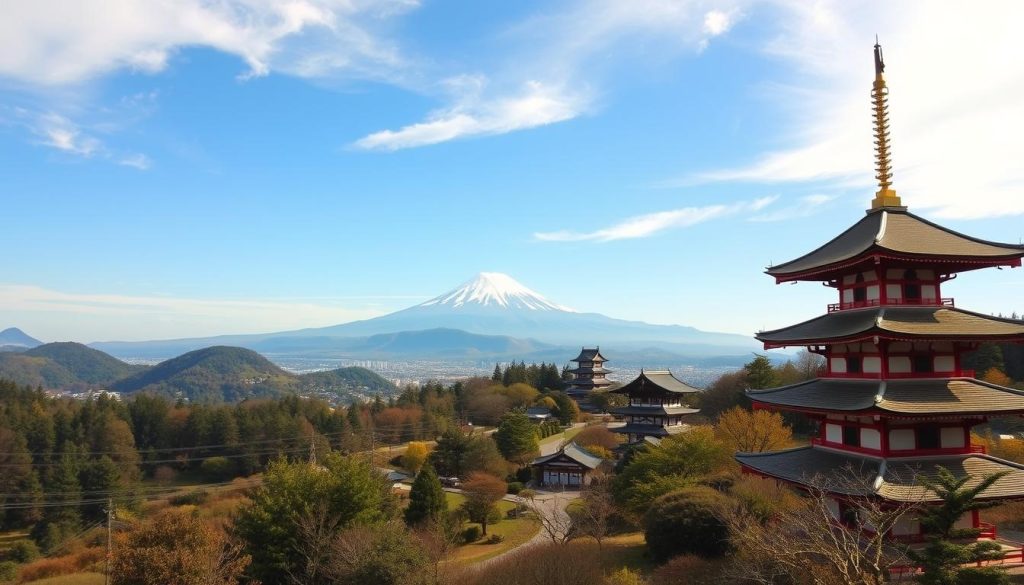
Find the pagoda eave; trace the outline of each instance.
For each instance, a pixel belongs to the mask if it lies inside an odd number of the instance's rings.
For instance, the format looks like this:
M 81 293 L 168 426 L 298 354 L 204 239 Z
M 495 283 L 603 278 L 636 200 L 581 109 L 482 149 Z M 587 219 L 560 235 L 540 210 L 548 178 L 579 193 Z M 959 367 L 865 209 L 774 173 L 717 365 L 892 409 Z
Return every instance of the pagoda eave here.
M 769 269 L 764 272 L 774 277 L 776 284 L 801 281 L 834 281 L 851 269 L 864 263 L 866 269 L 880 264 L 884 261 L 912 263 L 916 265 L 932 266 L 946 274 L 954 274 L 974 270 L 995 267 L 1017 268 L 1022 266 L 1021 257 L 989 258 L 958 258 L 952 259 L 942 256 L 915 256 L 886 253 L 873 253 L 842 263 L 838 263 L 800 272 L 788 273 L 772 273 Z

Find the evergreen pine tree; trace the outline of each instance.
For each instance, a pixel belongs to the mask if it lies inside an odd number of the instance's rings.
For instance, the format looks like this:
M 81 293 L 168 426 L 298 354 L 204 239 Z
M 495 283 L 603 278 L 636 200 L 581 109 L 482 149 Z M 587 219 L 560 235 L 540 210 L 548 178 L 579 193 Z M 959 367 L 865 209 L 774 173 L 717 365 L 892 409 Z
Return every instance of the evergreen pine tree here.
M 432 466 L 428 462 L 420 471 L 416 477 L 412 486 L 409 497 L 409 505 L 406 509 L 404 518 L 406 523 L 411 526 L 418 525 L 428 521 L 436 521 L 441 519 L 447 511 L 447 498 L 438 477 Z
M 950 471 L 940 466 L 934 478 L 918 477 L 919 483 L 940 498 L 940 504 L 925 506 L 919 518 L 927 539 L 927 545 L 922 549 L 906 549 L 907 556 L 923 569 L 918 581 L 930 585 L 956 585 L 962 582 L 999 584 L 1006 582 L 1003 571 L 996 567 L 974 568 L 963 568 L 966 564 L 999 559 L 1003 556 L 1000 545 L 994 541 L 966 541 L 977 538 L 981 530 L 974 528 L 957 528 L 956 524 L 965 514 L 998 505 L 999 501 L 977 501 L 976 497 L 1009 472 L 995 473 L 984 478 L 976 486 L 969 488 L 964 486 L 974 478 L 968 475 L 958 478 Z
M 500 364 L 496 363 L 494 370 L 490 379 L 495 382 L 502 382 L 502 372 Z
M 64 452 L 60 457 L 56 466 L 52 469 L 46 485 L 46 492 L 52 494 L 52 502 L 67 502 L 69 505 L 51 505 L 47 507 L 40 522 L 33 528 L 32 537 L 43 549 L 48 551 L 79 530 L 82 521 L 78 507 L 69 503 L 81 500 L 81 487 L 79 481 L 79 467 L 78 460 L 72 448 L 65 447 Z

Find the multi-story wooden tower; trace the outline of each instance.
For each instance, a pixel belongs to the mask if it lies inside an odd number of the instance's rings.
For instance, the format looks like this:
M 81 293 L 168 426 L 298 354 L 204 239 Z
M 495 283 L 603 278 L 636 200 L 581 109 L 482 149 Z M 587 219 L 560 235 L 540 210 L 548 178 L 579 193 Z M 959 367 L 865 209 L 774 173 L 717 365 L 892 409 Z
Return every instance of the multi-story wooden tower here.
M 880 46 L 875 45 L 874 101 L 878 191 L 866 216 L 840 235 L 807 255 L 766 270 L 777 282 L 818 281 L 838 291 L 838 299 L 824 315 L 796 325 L 756 334 L 767 348 L 802 346 L 826 358 L 826 372 L 822 378 L 781 388 L 748 392 L 756 407 L 801 412 L 820 420 L 820 431 L 808 447 L 761 454 L 738 454 L 736 458 L 749 471 L 804 486 L 814 476 L 855 472 L 863 477 L 861 493 L 835 494 L 833 511 L 838 521 L 849 523 L 856 497 L 879 497 L 892 501 L 928 501 L 935 498 L 915 480 L 941 466 L 962 477 L 970 474 L 973 483 L 994 472 L 1009 471 L 980 496 L 986 499 L 1024 498 L 1024 466 L 994 458 L 970 441 L 971 428 L 992 416 L 1024 414 L 1024 392 L 983 382 L 962 367 L 963 356 L 983 342 L 1024 341 L 1024 321 L 998 318 L 961 309 L 942 294 L 942 286 L 960 273 L 987 267 L 1020 267 L 1024 246 L 991 242 L 960 234 L 909 213 L 892 188 L 885 84 Z M 893 536 L 912 540 L 921 536 L 919 524 L 910 518 L 893 530 Z M 982 524 L 976 514 L 960 520 L 963 527 L 983 528 L 983 535 L 994 536 L 994 527 Z
M 628 397 L 628 406 L 611 408 L 610 413 L 623 416 L 626 422 L 624 426 L 610 428 L 614 432 L 626 435 L 628 444 L 638 443 L 648 437 L 661 438 L 681 432 L 688 427 L 683 422 L 683 416 L 698 413 L 698 409 L 689 408 L 684 400 L 684 397 L 701 391 L 675 378 L 669 370 L 641 371 L 637 378 L 625 385 L 610 391 L 617 394 L 622 394 Z
M 604 364 L 607 360 L 601 355 L 599 347 L 591 349 L 582 348 L 580 354 L 571 361 L 577 363 L 577 367 L 569 372 L 574 376 L 565 392 L 578 403 L 583 410 L 590 410 L 588 399 L 591 392 L 609 387 L 613 383 L 605 377 L 611 371 L 604 368 Z

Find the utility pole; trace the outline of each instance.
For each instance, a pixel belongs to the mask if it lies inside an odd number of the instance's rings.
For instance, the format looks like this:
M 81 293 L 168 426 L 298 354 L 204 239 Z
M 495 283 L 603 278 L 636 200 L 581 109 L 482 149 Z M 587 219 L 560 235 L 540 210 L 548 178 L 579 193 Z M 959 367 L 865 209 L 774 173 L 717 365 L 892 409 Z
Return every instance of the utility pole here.
M 113 511 L 112 498 L 108 498 L 108 505 L 106 510 L 107 516 L 107 524 L 106 551 L 104 567 L 104 584 L 109 585 L 110 573 L 110 567 L 109 569 L 112 548 L 111 547 L 112 519 Z

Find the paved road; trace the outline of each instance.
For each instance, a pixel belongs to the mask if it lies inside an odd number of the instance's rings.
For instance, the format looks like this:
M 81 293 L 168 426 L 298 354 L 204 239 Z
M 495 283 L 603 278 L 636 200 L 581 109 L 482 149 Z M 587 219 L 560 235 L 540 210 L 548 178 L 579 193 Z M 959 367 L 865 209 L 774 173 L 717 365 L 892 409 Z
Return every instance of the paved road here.
M 538 514 L 558 518 L 554 525 L 558 528 L 568 529 L 569 525 L 566 509 L 571 501 L 579 496 L 579 491 L 556 492 L 538 491 L 533 501 Z M 544 544 L 560 539 L 565 536 L 556 528 L 554 537 L 542 526 L 538 533 L 531 539 L 496 556 L 472 565 L 476 569 L 484 568 L 495 562 L 506 557 L 514 552 L 527 548 Z

